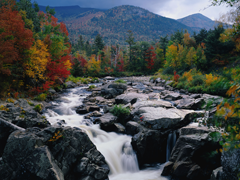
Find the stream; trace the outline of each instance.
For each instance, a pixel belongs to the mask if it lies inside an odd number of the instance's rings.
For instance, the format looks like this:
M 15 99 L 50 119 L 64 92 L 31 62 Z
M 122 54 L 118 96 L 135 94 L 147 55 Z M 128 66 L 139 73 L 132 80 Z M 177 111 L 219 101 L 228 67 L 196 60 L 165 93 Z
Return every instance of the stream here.
M 131 136 L 116 133 L 112 132 L 108 133 L 100 129 L 99 126 L 94 124 L 89 120 L 84 119 L 84 115 L 80 115 L 75 112 L 75 107 L 82 105 L 82 100 L 91 94 L 91 92 L 86 91 L 86 87 L 77 87 L 72 89 L 68 89 L 67 92 L 63 93 L 60 98 L 52 102 L 52 108 L 46 110 L 45 115 L 48 120 L 52 125 L 58 123 L 65 121 L 64 126 L 78 127 L 84 130 L 88 135 L 91 140 L 96 146 L 98 150 L 102 153 L 106 160 L 108 164 L 110 169 L 109 178 L 111 180 L 168 180 L 167 176 L 162 178 L 161 173 L 165 164 L 158 164 L 146 166 L 146 168 L 139 170 L 137 159 L 136 155 L 132 148 L 131 143 Z M 93 84 L 98 86 L 102 84 L 100 84 Z

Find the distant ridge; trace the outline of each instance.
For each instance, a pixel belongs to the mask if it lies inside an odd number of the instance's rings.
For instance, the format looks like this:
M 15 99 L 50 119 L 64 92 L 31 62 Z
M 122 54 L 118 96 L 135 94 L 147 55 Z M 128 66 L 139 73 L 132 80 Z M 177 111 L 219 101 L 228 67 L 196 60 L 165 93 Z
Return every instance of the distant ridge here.
M 80 6 L 76 5 L 72 6 L 51 6 L 49 7 L 55 9 L 56 14 L 54 15 L 61 21 L 67 20 L 73 18 L 75 18 L 73 17 L 83 13 L 94 10 L 97 11 L 104 11 L 104 10 L 92 8 L 81 8 Z M 45 12 L 46 6 L 43 6 L 39 5 L 40 10 Z
M 83 35 L 84 39 L 88 40 L 92 43 L 98 32 L 103 38 L 105 43 L 109 44 L 113 44 L 117 43 L 122 44 L 126 44 L 126 35 L 128 30 L 131 30 L 133 33 L 136 41 L 152 41 L 156 42 L 160 36 L 170 35 L 178 30 L 187 30 L 191 35 L 194 31 L 199 32 L 203 28 L 208 30 L 216 25 L 214 21 L 207 17 L 199 13 L 191 15 L 181 19 L 176 20 L 169 18 L 164 17 L 153 13 L 145 9 L 139 7 L 128 5 L 124 5 L 115 7 L 107 10 L 91 8 L 83 8 L 77 5 L 75 6 L 63 6 L 49 7 L 55 9 L 56 13 L 55 15 L 60 21 L 64 21 L 69 31 L 71 40 L 75 41 L 79 35 Z M 39 6 L 41 11 L 45 11 L 46 6 Z
M 199 13 L 196 13 L 180 19 L 177 19 L 178 22 L 182 22 L 181 23 L 193 28 L 200 29 L 206 28 L 205 29 L 207 30 L 212 29 L 219 24 L 209 18 Z

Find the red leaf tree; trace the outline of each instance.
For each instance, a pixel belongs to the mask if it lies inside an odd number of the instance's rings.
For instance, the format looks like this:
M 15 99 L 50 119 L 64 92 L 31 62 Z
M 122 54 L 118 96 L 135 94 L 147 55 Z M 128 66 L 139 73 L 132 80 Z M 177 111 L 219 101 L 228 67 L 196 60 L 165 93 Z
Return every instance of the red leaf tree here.
M 156 54 L 153 46 L 152 46 L 147 50 L 146 55 L 146 59 L 145 60 L 147 63 L 147 69 L 152 70 L 154 67 L 155 60 L 156 58 Z

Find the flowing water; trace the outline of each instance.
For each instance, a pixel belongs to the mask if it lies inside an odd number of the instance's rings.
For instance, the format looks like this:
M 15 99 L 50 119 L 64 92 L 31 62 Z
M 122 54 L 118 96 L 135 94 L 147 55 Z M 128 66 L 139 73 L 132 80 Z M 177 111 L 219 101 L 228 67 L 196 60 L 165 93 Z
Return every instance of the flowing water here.
M 174 145 L 175 147 L 176 139 L 176 132 L 175 131 L 171 132 L 168 136 L 167 142 L 166 157 L 166 161 L 169 161 L 170 155 L 171 157 L 171 152 L 172 152 Z
M 86 91 L 84 87 L 80 87 L 76 88 L 70 89 L 60 97 L 62 98 L 52 102 L 52 108 L 46 110 L 45 115 L 51 124 L 63 122 L 65 126 L 78 127 L 84 130 L 88 135 L 91 140 L 96 146 L 98 150 L 102 153 L 108 163 L 110 170 L 109 180 L 167 180 L 168 178 L 160 176 L 163 166 L 158 164 L 153 167 L 140 170 L 139 169 L 136 155 L 132 148 L 131 143 L 131 136 L 117 134 L 112 132 L 108 133 L 100 129 L 98 125 L 94 125 L 90 120 L 86 120 L 83 115 L 80 115 L 75 112 L 74 108 L 82 104 L 82 100 L 86 97 L 92 93 Z

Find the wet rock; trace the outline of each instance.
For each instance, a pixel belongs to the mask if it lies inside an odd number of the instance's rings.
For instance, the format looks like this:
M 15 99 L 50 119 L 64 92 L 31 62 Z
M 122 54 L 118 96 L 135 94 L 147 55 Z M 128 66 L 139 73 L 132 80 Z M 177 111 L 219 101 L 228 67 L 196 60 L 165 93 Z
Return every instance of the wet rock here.
M 200 127 L 188 126 L 180 129 L 180 135 L 172 151 L 171 156 L 169 160 L 174 164 L 171 169 L 167 165 L 166 167 L 167 169 L 164 168 L 165 175 L 169 175 L 169 174 L 175 178 L 194 180 L 197 179 L 209 179 L 213 170 L 220 166 L 220 159 L 221 155 L 214 150 L 220 148 L 219 143 L 212 140 L 209 135 L 212 131 L 205 127 Z
M 125 128 L 122 124 L 118 123 L 114 123 L 114 127 L 113 131 L 117 133 L 120 133 L 125 134 Z
M 31 128 L 24 131 L 14 131 L 9 137 L 2 156 L 4 164 L 4 166 L 0 165 L 0 169 L 6 169 L 14 175 L 13 179 L 19 179 L 30 180 L 34 179 L 45 180 L 59 180 L 63 179 L 72 180 L 83 178 L 84 176 L 76 170 L 84 157 L 90 160 L 89 167 L 92 167 L 86 173 L 86 175 L 91 177 L 95 180 L 97 179 L 102 180 L 106 178 L 109 171 L 109 169 L 105 161 L 103 156 L 99 153 L 94 145 L 90 140 L 85 132 L 78 128 L 51 126 L 42 130 L 38 128 Z
M 96 111 L 100 111 L 100 107 L 98 106 L 87 106 L 86 108 L 88 112 Z
M 65 87 L 68 88 L 72 88 L 77 87 L 77 84 L 71 81 L 69 81 L 65 83 Z
M 173 168 L 174 163 L 170 161 L 168 161 L 165 165 L 163 170 L 161 174 L 163 176 L 168 176 L 171 172 L 172 166 Z
M 111 132 L 115 130 L 115 126 L 114 123 L 117 123 L 117 117 L 110 113 L 108 113 L 104 114 L 102 117 L 98 118 L 100 119 L 100 128 L 108 132 Z
M 146 130 L 148 129 L 138 123 L 134 121 L 130 121 L 126 123 L 126 134 L 133 136 L 134 135 L 142 131 Z
M 127 93 L 129 94 L 124 94 L 120 95 L 115 98 L 115 103 L 118 104 L 126 104 L 130 103 L 133 104 L 137 102 L 137 100 L 146 100 L 148 99 L 148 95 L 144 94 L 134 93 Z
M 88 112 L 87 108 L 83 105 L 81 106 L 80 106 L 76 109 L 76 113 L 81 114 L 87 114 Z
M 160 131 L 152 130 L 143 130 L 145 131 L 141 131 L 133 136 L 132 139 L 132 145 L 135 152 L 136 152 L 139 164 L 139 166 L 143 166 L 142 165 L 147 163 L 148 164 L 159 162 L 165 162 L 166 158 L 166 152 L 167 134 L 161 134 L 161 132 Z

